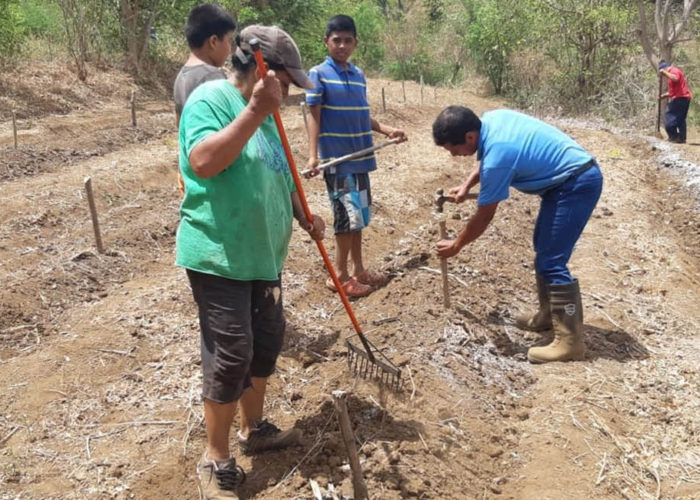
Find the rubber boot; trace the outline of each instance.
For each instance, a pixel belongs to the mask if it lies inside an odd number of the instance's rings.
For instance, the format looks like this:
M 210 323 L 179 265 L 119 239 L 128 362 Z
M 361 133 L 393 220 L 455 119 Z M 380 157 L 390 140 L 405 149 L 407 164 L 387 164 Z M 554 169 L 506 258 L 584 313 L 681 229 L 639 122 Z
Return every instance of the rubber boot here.
M 547 289 L 547 285 L 543 276 L 536 273 L 536 279 L 539 304 L 539 310 L 533 314 L 523 314 L 516 316 L 515 321 L 517 327 L 523 330 L 533 331 L 537 332 L 550 329 L 552 328 L 552 324 L 549 295 Z
M 548 286 L 554 335 L 554 339 L 549 345 L 541 347 L 533 347 L 528 350 L 528 360 L 533 363 L 544 363 L 554 361 L 584 360 L 585 352 L 585 346 L 583 340 L 583 312 L 578 281 L 574 280 L 571 284 L 553 284 Z

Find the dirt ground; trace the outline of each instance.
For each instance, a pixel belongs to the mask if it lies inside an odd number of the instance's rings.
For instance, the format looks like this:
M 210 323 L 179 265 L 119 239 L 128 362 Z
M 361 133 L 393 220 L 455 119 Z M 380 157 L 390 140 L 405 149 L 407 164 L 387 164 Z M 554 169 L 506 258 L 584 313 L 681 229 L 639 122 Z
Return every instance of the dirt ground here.
M 432 144 L 429 127 L 441 107 L 458 102 L 481 112 L 503 105 L 461 89 L 425 88 L 422 105 L 419 85 L 408 83 L 406 103 L 399 82 L 370 81 L 374 117 L 408 132 L 411 141 L 378 152 L 379 169 L 373 176 L 374 215 L 365 239 L 368 263 L 392 273 L 389 285 L 352 304 L 370 339 L 402 368 L 403 388 L 398 395 L 352 377 L 346 369 L 345 340 L 354 332 L 337 297 L 324 288 L 326 275 L 315 245 L 296 228 L 283 278 L 288 326 L 286 344 L 267 398 L 266 414 L 280 426 L 294 426 L 304 431 L 304 446 L 284 452 L 237 457 L 249 475 L 240 496 L 249 499 L 351 498 L 350 470 L 329 394 L 337 388 L 349 391 L 349 407 L 365 477 L 372 499 L 700 499 L 700 277 L 700 223 L 698 203 L 674 165 L 659 159 L 670 151 L 686 161 L 700 164 L 700 146 L 662 144 L 646 130 L 618 130 L 606 125 L 569 121 L 556 122 L 597 156 L 605 176 L 604 193 L 570 263 L 584 293 L 586 361 L 532 366 L 525 360 L 526 349 L 547 339 L 515 329 L 513 317 L 535 302 L 531 238 L 538 200 L 513 191 L 483 237 L 449 261 L 452 309 L 443 308 L 438 261 L 433 254 L 438 229 L 431 210 L 435 189 L 458 184 L 475 160 L 453 158 Z M 39 93 L 35 82 L 6 97 L 4 103 L 28 110 L 19 120 L 19 148 L 14 150 L 10 117 L 0 123 L 0 278 L 0 499 L 196 499 L 195 467 L 204 446 L 197 318 L 184 272 L 173 265 L 179 198 L 175 185 L 177 140 L 171 103 L 165 99 L 139 99 L 137 128 L 131 127 L 127 98 L 134 83 L 116 72 L 103 77 L 109 90 L 77 85 L 66 73 L 46 79 L 47 91 Z M 298 96 L 291 96 L 282 116 L 299 165 L 306 163 L 306 140 Z M 92 179 L 106 254 L 96 253 L 83 182 L 88 175 Z M 331 217 L 321 180 L 305 181 L 311 208 L 330 222 Z M 449 230 L 458 231 L 475 207 L 471 202 L 446 206 Z M 12 89 L 12 75 L 2 75 L 1 88 Z M 313 496 L 312 480 L 318 482 L 322 497 Z M 381 88 L 386 89 L 387 111 L 382 111 Z M 700 142 L 698 131 L 692 130 L 688 142 Z M 73 89 L 69 101 L 61 89 Z

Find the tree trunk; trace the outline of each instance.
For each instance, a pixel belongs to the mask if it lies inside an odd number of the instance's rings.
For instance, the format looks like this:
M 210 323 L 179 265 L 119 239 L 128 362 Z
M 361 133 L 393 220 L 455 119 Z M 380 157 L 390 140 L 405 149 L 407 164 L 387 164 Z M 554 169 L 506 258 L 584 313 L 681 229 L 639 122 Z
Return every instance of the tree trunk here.
M 698 0 L 683 0 L 682 10 L 676 13 L 677 19 L 674 23 L 673 0 L 655 0 L 654 11 L 654 19 L 656 39 L 652 40 L 648 27 L 646 7 L 644 0 L 636 0 L 639 14 L 639 22 L 638 35 L 645 54 L 655 71 L 656 71 L 660 59 L 671 61 L 674 45 L 693 39 L 691 38 L 681 38 L 691 20 L 692 14 L 696 7 Z M 654 48 L 655 44 L 658 48 L 655 52 Z
M 127 50 L 127 64 L 137 75 L 140 74 L 142 65 L 150 40 L 150 30 L 160 11 L 155 4 L 150 7 L 150 13 L 146 14 L 147 10 L 141 4 L 141 0 L 120 0 L 119 11 L 122 30 Z

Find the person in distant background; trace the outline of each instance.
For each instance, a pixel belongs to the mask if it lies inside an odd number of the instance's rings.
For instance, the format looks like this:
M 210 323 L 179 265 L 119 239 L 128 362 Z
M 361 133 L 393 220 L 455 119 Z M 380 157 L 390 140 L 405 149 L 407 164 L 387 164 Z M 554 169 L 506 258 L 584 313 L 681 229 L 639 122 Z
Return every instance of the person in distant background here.
M 208 81 L 227 78 L 227 73 L 222 68 L 231 54 L 234 33 L 236 25 L 231 15 L 218 5 L 214 4 L 201 4 L 192 8 L 189 14 L 185 28 L 185 34 L 190 50 L 189 58 L 179 72 L 174 83 L 173 95 L 175 103 L 176 124 L 179 128 L 180 119 L 185 103 L 191 92 L 201 84 Z M 184 182 L 181 176 L 178 172 L 178 189 L 184 195 Z
M 684 73 L 672 64 L 662 60 L 659 64 L 659 74 L 663 76 L 667 79 L 668 91 L 660 96 L 660 99 L 667 97 L 669 98 L 665 113 L 665 128 L 670 142 L 682 143 L 686 143 L 686 121 L 690 102 L 692 95 L 687 84 Z

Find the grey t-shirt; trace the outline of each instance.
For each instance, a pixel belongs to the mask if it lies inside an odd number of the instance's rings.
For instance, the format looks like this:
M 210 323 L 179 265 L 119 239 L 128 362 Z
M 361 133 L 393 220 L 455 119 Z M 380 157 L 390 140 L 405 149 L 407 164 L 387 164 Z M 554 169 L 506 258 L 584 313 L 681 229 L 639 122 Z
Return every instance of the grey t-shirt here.
M 223 69 L 204 63 L 202 64 L 182 67 L 175 80 L 173 93 L 174 97 L 176 115 L 179 117 L 182 113 L 185 103 L 191 92 L 201 84 L 208 81 L 222 79 L 226 79 L 227 75 Z

